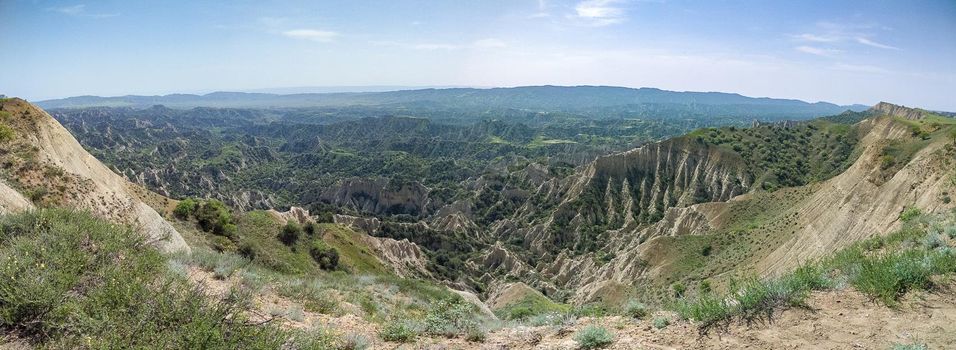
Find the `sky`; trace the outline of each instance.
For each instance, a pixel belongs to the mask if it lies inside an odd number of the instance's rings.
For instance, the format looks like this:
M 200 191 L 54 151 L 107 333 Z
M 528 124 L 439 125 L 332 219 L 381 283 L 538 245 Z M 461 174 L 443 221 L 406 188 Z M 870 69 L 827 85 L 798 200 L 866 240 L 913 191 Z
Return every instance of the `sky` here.
M 777 1 L 581 0 L 476 0 L 210 1 L 68 1 L 0 0 L 0 93 L 35 100 L 85 95 L 197 93 L 311 86 L 443 86 L 604 85 L 657 88 L 680 91 L 715 91 L 846 104 L 873 104 L 883 101 L 931 109 L 956 111 L 956 0 Z

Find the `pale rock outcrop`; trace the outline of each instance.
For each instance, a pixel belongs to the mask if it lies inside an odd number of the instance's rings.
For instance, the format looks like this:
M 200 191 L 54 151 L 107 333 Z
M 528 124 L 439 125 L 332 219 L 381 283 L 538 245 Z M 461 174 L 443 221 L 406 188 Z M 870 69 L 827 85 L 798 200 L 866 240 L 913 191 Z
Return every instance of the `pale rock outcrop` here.
M 33 203 L 31 202 L 21 194 L 9 186 L 0 178 L 0 214 L 7 214 L 27 210 L 33 209 L 34 207 Z
M 428 259 L 426 255 L 418 245 L 405 239 L 399 240 L 381 237 L 374 237 L 366 235 L 360 235 L 361 239 L 376 253 L 376 255 L 385 265 L 393 268 L 396 275 L 404 277 L 432 278 L 433 276 L 427 267 Z
M 274 209 L 271 209 L 267 211 L 280 225 L 285 225 L 290 221 L 301 225 L 310 222 L 315 222 L 313 218 L 310 216 L 309 211 L 303 208 L 292 206 L 288 211 L 280 212 Z

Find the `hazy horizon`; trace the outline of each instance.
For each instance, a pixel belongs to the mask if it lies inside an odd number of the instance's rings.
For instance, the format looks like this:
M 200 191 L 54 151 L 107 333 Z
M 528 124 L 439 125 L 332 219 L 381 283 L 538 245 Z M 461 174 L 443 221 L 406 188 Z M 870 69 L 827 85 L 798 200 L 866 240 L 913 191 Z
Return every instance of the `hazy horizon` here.
M 362 93 L 392 92 L 431 89 L 504 89 L 549 86 L 564 87 L 602 87 L 636 89 L 658 89 L 654 87 L 636 87 L 601 85 L 535 85 L 513 86 L 399 86 L 310 86 L 251 89 L 217 90 L 209 91 L 175 92 L 141 95 L 141 94 L 107 95 L 81 95 L 58 97 L 32 101 L 37 102 L 51 101 L 70 98 L 90 96 L 106 98 L 114 98 L 130 96 L 158 97 L 183 94 L 202 96 L 215 93 L 255 93 L 281 95 L 308 94 Z M 831 101 L 821 100 L 817 101 L 775 96 L 755 96 L 739 94 L 745 97 L 756 98 L 765 98 L 787 100 L 797 100 L 809 103 L 832 103 L 845 106 L 856 105 L 862 105 L 871 106 L 877 104 L 853 103 L 836 103 Z M 738 94 L 731 91 L 699 91 L 661 89 L 660 90 L 684 93 L 715 93 Z M 882 101 L 891 103 L 894 101 Z
M 675 91 L 717 91 L 751 96 L 869 105 L 882 101 L 935 110 L 956 110 L 951 90 L 956 77 L 956 2 L 942 0 L 917 2 L 821 1 L 772 3 L 755 1 L 704 3 L 670 0 L 543 0 L 436 3 L 417 1 L 368 1 L 169 2 L 161 5 L 115 1 L 100 2 L 0 0 L 0 28 L 8 39 L 0 42 L 0 63 L 9 68 L 0 77 L 0 93 L 38 100 L 84 95 L 109 96 L 268 90 L 320 87 L 453 86 L 502 87 L 545 85 L 595 85 L 656 88 Z

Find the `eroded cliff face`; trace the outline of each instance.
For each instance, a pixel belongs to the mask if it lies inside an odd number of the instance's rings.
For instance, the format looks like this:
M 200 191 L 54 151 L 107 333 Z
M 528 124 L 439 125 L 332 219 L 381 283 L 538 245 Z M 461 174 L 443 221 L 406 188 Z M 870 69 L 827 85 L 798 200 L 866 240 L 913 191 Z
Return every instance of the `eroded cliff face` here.
M 500 292 L 508 280 L 519 280 L 550 297 L 583 303 L 644 284 L 664 285 L 673 278 L 724 279 L 728 270 L 748 275 L 769 276 L 787 272 L 804 263 L 824 256 L 863 239 L 891 232 L 899 226 L 899 214 L 908 206 L 931 212 L 952 209 L 943 199 L 956 191 L 956 146 L 938 122 L 921 123 L 926 112 L 883 103 L 867 112 L 872 116 L 850 127 L 860 136 L 846 170 L 829 179 L 770 192 L 754 188 L 760 169 L 750 169 L 734 152 L 696 143 L 691 137 L 683 137 L 600 158 L 563 181 L 543 180 L 535 198 L 560 197 L 559 204 L 543 218 L 525 210 L 488 226 L 497 241 L 468 262 L 470 273 L 489 287 L 490 296 Z M 887 156 L 903 149 L 916 149 L 912 155 L 897 155 L 896 165 L 887 165 Z M 713 255 L 703 257 L 698 247 L 681 242 L 706 242 Z M 598 249 L 582 251 L 576 248 L 590 239 Z M 694 260 L 698 266 L 687 267 L 686 260 Z M 689 236 L 704 236 L 704 240 L 692 240 Z
M 914 136 L 911 127 L 895 121 L 891 115 L 863 120 L 855 126 L 866 133 L 860 143 L 860 157 L 842 174 L 825 181 L 776 193 L 771 197 L 773 201 L 794 201 L 782 205 L 784 209 L 753 213 L 734 218 L 735 207 L 760 205 L 752 194 L 741 195 L 724 202 L 706 203 L 668 209 L 662 220 L 635 230 L 616 231 L 607 248 L 615 257 L 605 264 L 594 264 L 592 256 L 572 258 L 563 256 L 541 272 L 543 276 L 574 292 L 571 301 L 585 302 L 597 299 L 610 288 L 629 288 L 639 281 L 653 281 L 682 259 L 699 258 L 697 251 L 689 255 L 674 252 L 675 241 L 664 238 L 692 235 L 719 235 L 740 234 L 735 239 L 759 236 L 760 247 L 751 247 L 749 252 L 730 264 L 723 266 L 724 270 L 760 276 L 772 276 L 788 272 L 806 262 L 821 258 L 866 238 L 890 233 L 900 226 L 900 214 L 905 208 L 914 207 L 926 212 L 936 212 L 953 209 L 953 204 L 946 204 L 943 198 L 954 191 L 956 148 L 951 139 L 944 137 L 922 140 Z M 887 146 L 899 142 L 919 145 L 924 144 L 905 165 L 887 176 L 882 160 Z M 705 277 L 721 278 L 721 269 L 698 270 Z M 741 222 L 760 222 L 759 226 L 744 227 Z
M 669 208 L 686 206 L 698 203 L 727 200 L 748 191 L 753 181 L 752 176 L 738 155 L 716 147 L 705 145 L 691 138 L 683 137 L 644 146 L 631 151 L 598 158 L 586 168 L 570 189 L 566 200 L 567 204 L 579 204 L 578 214 L 583 216 L 580 225 L 609 224 L 608 229 L 618 229 L 635 223 L 642 224 L 658 221 Z
M 17 192 L 28 191 L 30 199 L 49 205 L 56 205 L 89 210 L 96 215 L 118 222 L 126 223 L 138 228 L 163 251 L 189 251 L 188 247 L 178 232 L 138 196 L 133 184 L 111 171 L 86 151 L 66 129 L 44 111 L 20 99 L 4 99 L 0 105 L 0 111 L 4 112 L 2 123 L 10 127 L 15 132 L 13 138 L 0 145 L 5 151 L 3 155 L 5 165 L 3 175 L 8 184 L 7 189 L 16 188 Z M 17 206 L 4 205 L 9 210 L 22 210 L 28 208 L 21 204 Z
M 429 211 L 435 209 L 428 197 L 428 189 L 417 182 L 403 184 L 396 186 L 390 186 L 389 181 L 385 179 L 352 178 L 339 181 L 336 185 L 323 192 L 320 196 L 320 201 L 342 208 L 348 209 L 359 213 L 375 215 L 387 215 L 404 214 L 414 216 L 426 215 Z
M 910 108 L 885 102 L 881 102 L 870 109 L 871 112 L 875 112 L 878 114 L 883 114 L 891 116 L 898 117 L 910 120 L 918 120 L 924 117 L 925 111 L 920 109 Z

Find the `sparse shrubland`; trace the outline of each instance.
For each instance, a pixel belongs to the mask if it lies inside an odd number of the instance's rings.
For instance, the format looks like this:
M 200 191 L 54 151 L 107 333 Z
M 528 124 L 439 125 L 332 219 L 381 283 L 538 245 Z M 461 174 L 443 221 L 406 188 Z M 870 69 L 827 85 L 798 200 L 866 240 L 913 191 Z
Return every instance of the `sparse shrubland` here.
M 891 307 L 897 304 L 900 297 L 912 290 L 924 290 L 933 288 L 935 276 L 948 275 L 956 272 L 956 248 L 933 228 L 951 224 L 956 217 L 954 213 L 942 216 L 923 214 L 915 209 L 907 209 L 901 216 L 903 227 L 890 235 L 872 238 L 855 244 L 838 252 L 829 258 L 802 266 L 793 272 L 780 278 L 768 280 L 748 279 L 741 281 L 733 281 L 725 293 L 703 293 L 693 298 L 679 299 L 673 303 L 673 307 L 680 317 L 697 322 L 701 332 L 706 334 L 710 329 L 725 327 L 735 320 L 748 323 L 768 321 L 773 317 L 774 312 L 788 307 L 801 306 L 812 291 L 846 287 L 851 286 L 870 298 Z

